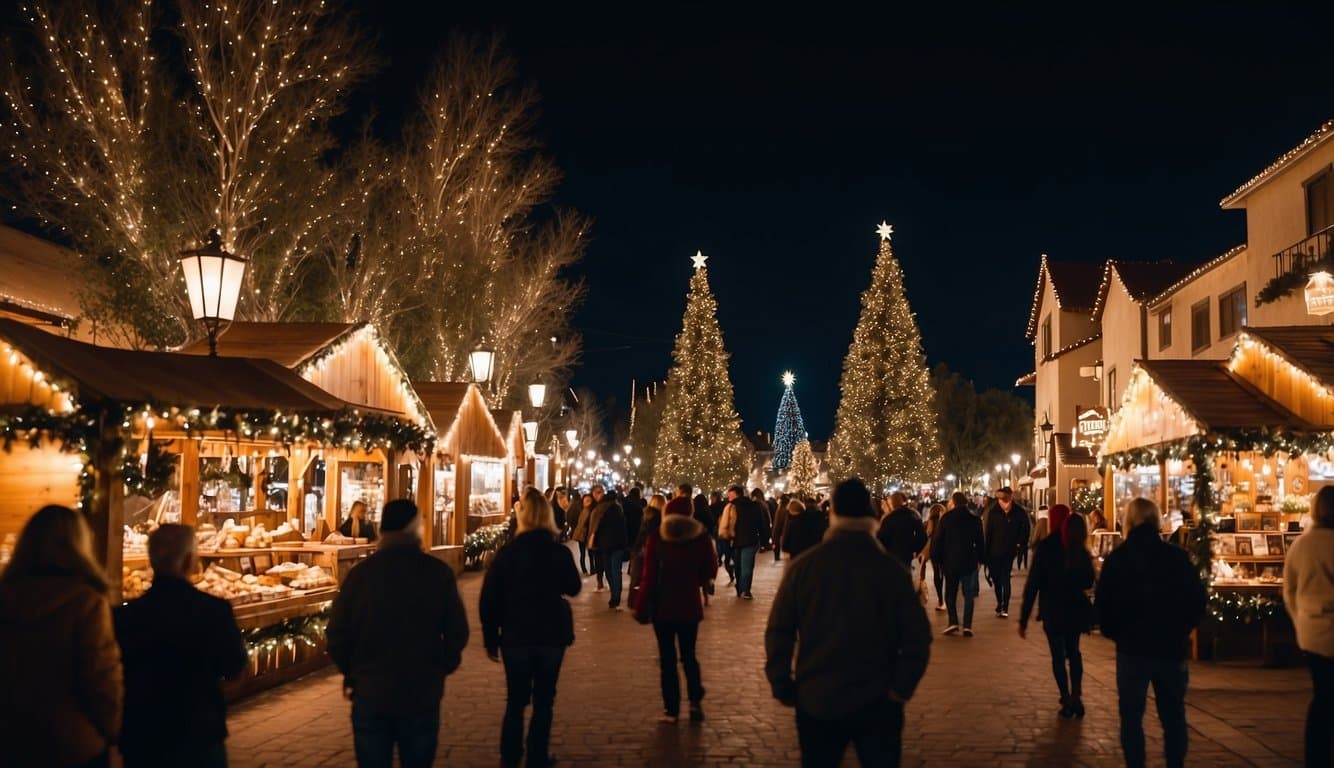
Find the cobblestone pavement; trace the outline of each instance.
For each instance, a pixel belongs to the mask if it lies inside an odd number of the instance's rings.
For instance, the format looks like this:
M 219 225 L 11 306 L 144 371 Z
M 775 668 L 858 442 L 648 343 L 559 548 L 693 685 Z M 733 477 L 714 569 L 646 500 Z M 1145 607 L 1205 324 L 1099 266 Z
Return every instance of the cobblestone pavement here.
M 567 654 L 558 691 L 552 749 L 564 766 L 641 766 L 796 765 L 798 756 L 792 713 L 771 700 L 763 674 L 763 627 L 782 569 L 766 554 L 758 558 L 753 602 L 742 602 L 720 587 L 700 632 L 699 650 L 706 689 L 706 724 L 664 727 L 653 722 L 661 709 L 652 631 L 635 623 L 629 613 L 608 611 L 605 593 L 594 593 L 591 578 L 574 602 L 577 641 Z M 979 598 L 976 638 L 936 637 L 927 674 L 907 710 L 904 766 L 1121 766 L 1115 703 L 1113 647 L 1102 637 L 1085 637 L 1087 719 L 1062 722 L 1046 649 L 1039 627 L 1026 642 L 1017 637 L 1014 620 L 995 619 L 988 596 Z M 1194 664 L 1189 695 L 1190 766 L 1299 766 L 1304 713 L 1311 693 L 1304 669 L 1265 670 L 1252 665 Z M 240 703 L 231 711 L 229 751 L 235 767 L 353 765 L 348 704 L 340 696 L 338 674 L 328 669 Z M 448 680 L 442 715 L 440 766 L 497 766 L 499 727 L 504 703 L 503 670 L 488 661 L 480 644 L 476 610 L 481 575 L 468 573 L 460 580 L 474 630 L 461 670 Z M 1161 765 L 1161 732 L 1151 713 L 1146 720 L 1151 765 Z M 943 615 L 931 611 L 933 624 L 942 629 Z

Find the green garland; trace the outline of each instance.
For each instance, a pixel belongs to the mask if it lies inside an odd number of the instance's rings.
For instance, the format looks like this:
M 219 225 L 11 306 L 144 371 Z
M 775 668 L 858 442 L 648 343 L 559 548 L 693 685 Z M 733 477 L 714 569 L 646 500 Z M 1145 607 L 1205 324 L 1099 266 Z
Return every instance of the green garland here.
M 1281 598 L 1264 595 L 1249 595 L 1233 592 L 1217 592 L 1210 595 L 1208 607 L 1209 616 L 1217 623 L 1250 624 L 1262 622 L 1284 613 L 1285 609 Z
M 1072 497 L 1072 507 L 1074 511 L 1084 514 L 1090 514 L 1096 510 L 1103 510 L 1104 504 L 1103 489 L 1101 485 L 1087 487 L 1083 487 L 1076 489 Z
M 165 447 L 170 441 L 156 441 L 149 439 L 142 467 L 138 456 L 132 453 L 123 453 L 122 460 L 121 474 L 129 493 L 151 499 L 158 498 L 173 487 L 180 455 L 166 451 Z
M 1304 287 L 1308 281 L 1311 273 L 1319 271 L 1334 271 L 1334 249 L 1328 249 L 1317 260 L 1305 263 L 1300 268 L 1292 269 L 1269 280 L 1256 295 L 1256 307 L 1281 299 Z
M 465 562 L 471 566 L 479 565 L 482 557 L 486 552 L 498 550 L 508 542 L 509 536 L 509 526 L 505 523 L 501 523 L 482 527 L 466 536 L 463 547 Z
M 309 647 L 317 647 L 319 642 L 325 639 L 331 610 L 329 604 L 325 604 L 319 611 L 313 614 L 290 618 L 271 625 L 243 631 L 243 639 L 251 657 L 265 650 L 275 650 L 280 646 L 293 647 L 298 641 Z

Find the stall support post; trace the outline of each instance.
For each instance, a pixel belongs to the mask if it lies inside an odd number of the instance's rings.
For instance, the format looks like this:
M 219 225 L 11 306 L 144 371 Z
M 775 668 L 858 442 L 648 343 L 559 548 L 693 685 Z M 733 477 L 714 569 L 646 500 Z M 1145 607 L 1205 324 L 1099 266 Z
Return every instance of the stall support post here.
M 418 464 L 415 502 L 422 520 L 422 536 L 423 546 L 426 551 L 430 551 L 434 541 L 433 530 L 435 522 L 434 509 L 434 486 L 435 474 L 430 454 L 418 455 Z
M 199 479 L 199 443 L 187 437 L 182 440 L 182 446 L 180 463 L 181 467 L 180 494 L 181 520 L 182 524 L 194 526 L 198 524 L 198 516 L 200 492 Z
M 325 472 L 324 519 L 329 532 L 337 531 L 340 522 L 339 517 L 342 489 L 340 466 L 340 458 L 325 457 Z M 318 539 L 323 541 L 323 536 Z M 318 536 L 318 531 L 314 532 Z
M 449 544 L 462 545 L 466 539 L 470 499 L 471 460 L 461 457 L 456 460 L 456 469 L 455 478 L 456 486 L 454 510 L 451 520 L 453 534 L 450 539 Z
M 1113 530 L 1117 530 L 1118 521 L 1116 512 L 1115 485 L 1115 469 L 1110 464 L 1104 469 L 1103 478 L 1103 510 L 1104 516 Z
M 94 493 L 90 510 L 85 510 L 93 533 L 95 552 L 105 566 L 110 583 L 110 596 L 114 605 L 120 602 L 122 581 L 121 572 L 123 561 L 123 525 L 121 516 L 124 494 L 124 486 L 118 466 L 119 451 L 116 447 L 117 434 L 114 428 L 104 427 L 93 457 L 95 461 Z
M 304 447 L 297 446 L 293 448 L 288 463 L 288 487 L 286 517 L 292 528 L 296 530 L 302 530 L 301 521 L 303 517 L 304 503 L 304 479 L 308 464 Z

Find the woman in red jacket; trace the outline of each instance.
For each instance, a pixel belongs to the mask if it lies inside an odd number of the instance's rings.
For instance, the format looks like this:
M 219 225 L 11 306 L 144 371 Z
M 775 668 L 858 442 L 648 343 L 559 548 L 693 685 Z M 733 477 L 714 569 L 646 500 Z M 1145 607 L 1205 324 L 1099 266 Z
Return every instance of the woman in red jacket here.
M 679 496 L 668 503 L 658 530 L 649 535 L 645 547 L 640 588 L 635 597 L 635 615 L 643 621 L 651 618 L 658 643 L 664 711 L 658 721 L 669 724 L 677 722 L 680 708 L 680 683 L 676 667 L 678 654 L 685 671 L 691 722 L 702 722 L 705 718 L 700 704 L 705 693 L 695 649 L 699 624 L 703 618 L 702 591 L 711 591 L 717 568 L 716 554 L 706 528 L 691 516 L 690 499 Z

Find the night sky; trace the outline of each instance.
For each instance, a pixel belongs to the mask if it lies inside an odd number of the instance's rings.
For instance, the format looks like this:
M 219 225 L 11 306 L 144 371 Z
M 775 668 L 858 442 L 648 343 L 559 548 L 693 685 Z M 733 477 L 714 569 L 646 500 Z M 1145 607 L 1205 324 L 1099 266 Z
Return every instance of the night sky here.
M 1032 348 L 1023 337 L 1040 253 L 1071 260 L 1142 259 L 1205 260 L 1244 240 L 1244 214 L 1220 211 L 1216 202 L 1334 115 L 1330 3 L 1317 10 L 1234 4 L 1170 11 L 1113 6 L 1119 15 L 1096 16 L 1086 8 L 1045 12 L 942 4 L 940 11 L 840 10 L 818 3 L 795 15 L 775 5 L 625 4 L 587 10 L 579 4 L 442 3 L 432 12 L 415 3 L 360 0 L 353 7 L 377 38 L 386 66 L 353 104 L 374 107 L 389 126 L 410 103 L 428 63 L 451 29 L 501 34 L 543 99 L 539 133 L 566 176 L 556 202 L 593 217 L 592 240 L 580 272 L 590 292 L 574 323 L 584 335 L 585 355 L 574 382 L 624 406 L 632 380 L 665 379 L 695 250 L 707 253 L 740 413 L 747 429 L 772 429 L 785 368 L 797 372 L 797 394 L 813 437 L 832 431 L 840 371 L 877 249 L 874 225 L 887 218 L 931 364 L 941 360 L 984 385 L 1008 387 L 1032 366 Z

